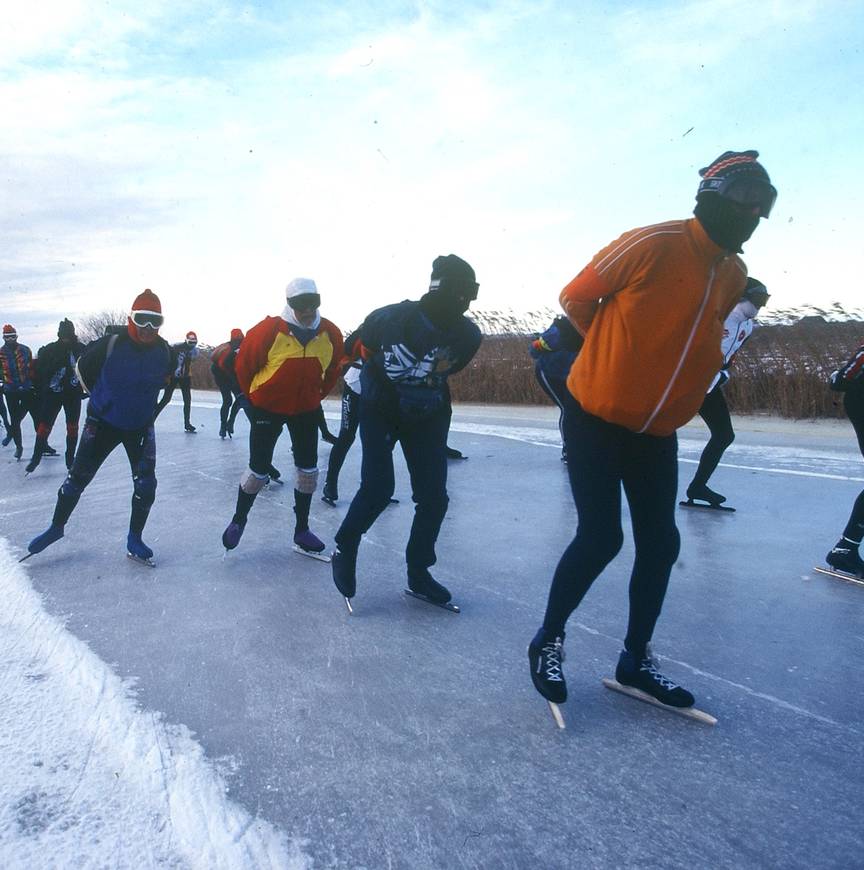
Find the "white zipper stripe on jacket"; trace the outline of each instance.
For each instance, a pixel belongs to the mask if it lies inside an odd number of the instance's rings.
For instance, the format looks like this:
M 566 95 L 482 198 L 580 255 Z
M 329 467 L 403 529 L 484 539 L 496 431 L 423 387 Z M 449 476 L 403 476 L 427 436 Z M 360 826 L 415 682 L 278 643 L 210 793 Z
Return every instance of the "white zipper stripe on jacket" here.
M 643 434 L 653 421 L 662 408 L 683 365 L 702 317 L 709 298 L 716 274 L 717 266 L 726 256 L 722 254 L 712 265 L 701 304 L 693 323 L 691 330 L 676 367 L 663 394 L 646 422 L 637 434 Z
M 626 243 L 607 254 L 605 258 L 598 263 L 594 270 L 599 274 L 601 274 L 611 267 L 619 259 L 627 253 L 634 247 L 657 235 L 672 234 L 683 235 L 683 225 L 679 222 L 680 229 L 660 229 L 654 228 L 654 231 L 645 235 L 639 235 L 636 239 L 631 239 Z

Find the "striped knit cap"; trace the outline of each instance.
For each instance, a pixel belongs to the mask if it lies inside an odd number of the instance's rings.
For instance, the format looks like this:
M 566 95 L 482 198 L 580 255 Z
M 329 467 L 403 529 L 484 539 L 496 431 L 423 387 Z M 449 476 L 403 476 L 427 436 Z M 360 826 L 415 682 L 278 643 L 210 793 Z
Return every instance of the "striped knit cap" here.
M 699 174 L 702 178 L 697 193 L 705 191 L 714 192 L 718 191 L 733 178 L 747 176 L 765 181 L 770 184 L 769 174 L 757 160 L 759 153 L 755 150 L 748 150 L 742 152 L 726 151 L 713 161 L 710 165 L 699 170 Z

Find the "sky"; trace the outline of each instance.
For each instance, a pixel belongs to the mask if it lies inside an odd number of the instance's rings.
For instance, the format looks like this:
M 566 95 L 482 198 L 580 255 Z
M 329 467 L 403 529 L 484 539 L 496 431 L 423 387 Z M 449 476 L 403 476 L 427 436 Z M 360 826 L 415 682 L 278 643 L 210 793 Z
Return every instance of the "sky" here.
M 864 117 L 860 96 L 864 75 L 864 3 L 841 0 L 698 0 L 694 2 L 308 2 L 274 3 L 48 0 L 37 5 L 2 4 L 0 199 L 0 320 L 16 325 L 21 341 L 37 347 L 54 338 L 59 319 L 127 308 L 145 286 L 160 294 L 166 321 L 161 334 L 178 342 L 190 328 L 212 345 L 282 309 L 287 281 L 299 275 L 315 278 L 322 296 L 322 314 L 347 331 L 377 306 L 423 295 L 435 255 L 454 252 L 474 265 L 481 290 L 475 309 L 524 313 L 557 306 L 557 293 L 599 249 L 630 228 L 691 215 L 699 170 L 725 150 L 757 149 L 780 194 L 773 212 L 744 247 L 748 268 L 770 288 L 773 307 L 859 305 L 860 233 L 856 195 Z

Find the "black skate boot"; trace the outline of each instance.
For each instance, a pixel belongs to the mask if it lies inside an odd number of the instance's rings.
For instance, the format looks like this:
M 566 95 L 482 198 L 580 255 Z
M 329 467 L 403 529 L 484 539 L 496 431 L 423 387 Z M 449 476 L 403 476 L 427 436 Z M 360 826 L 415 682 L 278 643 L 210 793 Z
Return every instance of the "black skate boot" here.
M 28 545 L 28 551 L 31 555 L 39 553 L 45 549 L 51 544 L 64 537 L 64 527 L 52 523 L 48 529 L 30 541 Z
M 322 501 L 331 506 L 335 507 L 338 500 L 338 492 L 335 487 L 330 487 L 326 482 L 322 494 Z
M 187 421 L 184 425 L 185 431 L 188 433 L 195 433 L 196 431 L 196 427 Z
M 408 569 L 408 586 L 410 591 L 416 595 L 422 597 L 435 604 L 442 605 L 449 603 L 452 596 L 448 589 L 433 578 L 427 569 Z
M 356 592 L 356 554 L 341 549 L 337 546 L 331 557 L 332 574 L 334 583 L 341 594 L 347 599 L 353 598 Z
M 679 708 L 692 707 L 695 699 L 692 694 L 664 676 L 658 670 L 647 648 L 645 654 L 641 659 L 626 650 L 622 650 L 616 670 L 616 679 L 620 684 L 641 690 L 666 705 Z
M 245 529 L 246 521 L 239 522 L 235 517 L 224 531 L 222 537 L 222 543 L 226 551 L 235 549 L 238 545 Z
M 687 499 L 691 501 L 700 501 L 705 502 L 714 507 L 718 506 L 726 501 L 726 497 L 713 491 L 705 485 L 691 484 L 686 491 Z
M 528 655 L 532 681 L 538 692 L 549 702 L 556 704 L 565 703 L 567 696 L 566 684 L 561 667 L 564 657 L 563 647 L 564 633 L 557 636 L 548 635 L 542 627 L 529 644 Z
M 127 556 L 134 561 L 144 564 L 150 567 L 154 567 L 153 556 L 153 550 L 143 542 L 140 534 L 130 531 L 127 536 Z
M 45 443 L 43 447 L 42 453 L 47 457 L 55 457 L 58 455 L 56 449 Z
M 864 562 L 860 557 L 858 550 L 858 545 L 842 537 L 826 556 L 826 563 L 834 570 L 852 575 L 859 578 L 864 578 Z

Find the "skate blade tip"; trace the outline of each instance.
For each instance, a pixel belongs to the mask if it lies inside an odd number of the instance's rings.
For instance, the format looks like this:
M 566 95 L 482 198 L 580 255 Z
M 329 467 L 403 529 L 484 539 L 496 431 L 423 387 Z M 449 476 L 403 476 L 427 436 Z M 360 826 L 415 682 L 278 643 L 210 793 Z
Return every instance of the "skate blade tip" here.
M 566 724 L 564 720 L 563 715 L 558 704 L 547 700 L 548 706 L 557 727 L 561 730 L 566 730 Z
M 353 615 L 354 611 L 352 606 L 348 597 L 344 597 L 344 599 L 349 615 Z
M 19 563 L 25 561 L 35 555 L 37 554 L 30 552 L 18 560 Z

